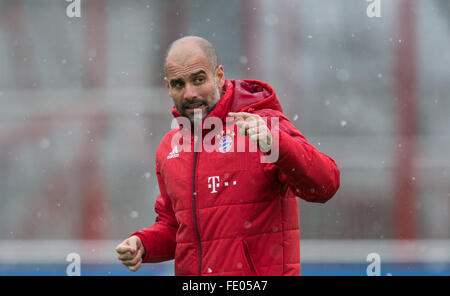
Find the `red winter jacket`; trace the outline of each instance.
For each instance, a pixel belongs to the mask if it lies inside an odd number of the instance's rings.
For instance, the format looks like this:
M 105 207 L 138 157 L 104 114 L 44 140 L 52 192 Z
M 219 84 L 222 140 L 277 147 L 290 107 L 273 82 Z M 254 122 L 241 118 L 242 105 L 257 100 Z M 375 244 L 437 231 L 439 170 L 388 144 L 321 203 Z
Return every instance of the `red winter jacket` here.
M 156 170 L 160 191 L 154 208 L 158 215 L 154 225 L 134 233 L 142 240 L 146 250 L 143 262 L 158 262 L 175 259 L 175 275 L 300 275 L 300 240 L 297 196 L 307 201 L 324 203 L 336 193 L 340 182 L 340 173 L 334 161 L 313 147 L 282 113 L 282 109 L 273 89 L 267 83 L 251 80 L 227 80 L 224 89 L 225 93 L 208 117 L 215 116 L 224 120 L 229 112 L 246 112 L 255 113 L 263 117 L 279 117 L 279 157 L 275 163 L 263 163 L 259 160 L 263 152 L 235 152 L 222 153 L 218 151 L 208 152 L 204 149 L 200 152 L 187 152 L 171 147 L 172 136 L 183 128 L 174 129 L 167 133 L 156 151 Z M 176 117 L 180 116 L 174 107 L 173 113 Z M 235 132 L 233 144 L 239 134 Z

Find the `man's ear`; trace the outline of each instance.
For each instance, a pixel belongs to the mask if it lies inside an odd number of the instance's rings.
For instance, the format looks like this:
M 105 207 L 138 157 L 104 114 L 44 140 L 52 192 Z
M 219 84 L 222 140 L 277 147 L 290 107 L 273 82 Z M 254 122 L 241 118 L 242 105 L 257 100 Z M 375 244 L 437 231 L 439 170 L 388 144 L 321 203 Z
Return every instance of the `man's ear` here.
M 166 88 L 169 90 L 169 82 L 167 78 L 168 77 L 164 77 L 165 83 Z
M 216 74 L 216 80 L 218 84 L 218 87 L 222 90 L 224 86 L 225 82 L 225 80 L 224 69 L 222 65 L 219 65 L 216 70 L 215 76 Z

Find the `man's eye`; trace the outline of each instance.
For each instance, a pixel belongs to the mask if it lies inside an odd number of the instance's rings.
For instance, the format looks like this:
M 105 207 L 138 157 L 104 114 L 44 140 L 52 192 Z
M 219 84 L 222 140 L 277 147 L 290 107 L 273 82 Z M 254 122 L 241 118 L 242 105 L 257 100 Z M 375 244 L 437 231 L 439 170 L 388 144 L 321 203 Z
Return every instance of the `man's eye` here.
M 174 82 L 173 84 L 172 82 L 172 87 L 174 88 L 178 88 L 178 89 L 183 87 L 184 85 L 184 83 L 180 82 Z
M 204 82 L 204 78 L 202 77 L 199 77 L 195 78 L 194 82 L 197 83 L 203 83 Z

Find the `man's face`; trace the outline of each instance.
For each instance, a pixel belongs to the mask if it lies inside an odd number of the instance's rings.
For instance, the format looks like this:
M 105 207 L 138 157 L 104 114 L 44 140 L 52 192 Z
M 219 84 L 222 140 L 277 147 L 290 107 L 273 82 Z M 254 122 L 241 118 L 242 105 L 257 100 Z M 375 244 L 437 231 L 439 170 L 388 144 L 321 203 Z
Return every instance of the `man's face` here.
M 222 89 L 224 82 L 223 67 L 220 66 L 213 70 L 209 61 L 202 53 L 198 55 L 193 55 L 187 58 L 180 59 L 174 58 L 169 58 L 166 65 L 167 77 L 165 78 L 170 97 L 173 99 L 175 107 L 181 115 L 187 117 L 192 122 L 194 122 L 194 109 L 202 110 L 202 120 L 212 111 L 220 99 Z

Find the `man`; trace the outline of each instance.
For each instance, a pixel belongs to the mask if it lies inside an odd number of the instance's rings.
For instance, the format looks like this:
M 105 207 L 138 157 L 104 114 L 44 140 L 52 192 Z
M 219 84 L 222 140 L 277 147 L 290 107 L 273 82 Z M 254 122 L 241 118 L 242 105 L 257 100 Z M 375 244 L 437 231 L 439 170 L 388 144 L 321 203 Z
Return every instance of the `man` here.
M 116 248 L 119 260 L 134 272 L 144 263 L 175 259 L 175 275 L 300 275 L 300 240 L 297 196 L 311 202 L 326 202 L 337 192 L 340 180 L 340 173 L 334 161 L 309 144 L 305 138 L 287 119 L 273 89 L 268 84 L 253 80 L 225 80 L 223 65 L 218 65 L 214 48 L 209 42 L 199 37 L 189 36 L 175 41 L 169 48 L 165 63 L 167 89 L 174 102 L 173 115 L 178 119 L 187 119 L 196 126 L 196 118 L 201 124 L 214 117 L 224 124 L 236 123 L 231 130 L 228 125 L 213 135 L 211 144 L 220 146 L 215 150 L 186 150 L 173 145 L 175 136 L 190 130 L 181 126 L 168 132 L 158 147 L 156 154 L 156 170 L 160 191 L 154 209 L 158 215 L 154 225 L 134 233 Z M 245 138 L 247 146 L 256 142 L 259 149 L 240 151 L 233 149 L 239 136 Z M 196 139 L 191 132 L 189 147 L 194 147 L 212 129 L 204 128 Z M 275 162 L 262 162 L 261 157 L 276 149 L 279 156 Z M 272 126 L 268 118 L 279 118 L 278 126 Z

